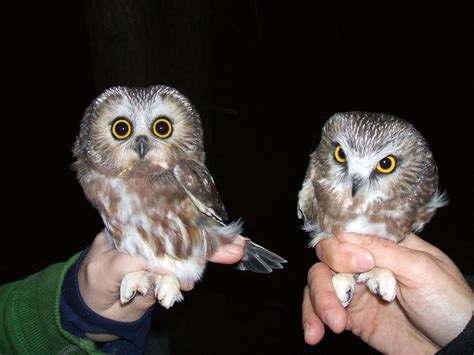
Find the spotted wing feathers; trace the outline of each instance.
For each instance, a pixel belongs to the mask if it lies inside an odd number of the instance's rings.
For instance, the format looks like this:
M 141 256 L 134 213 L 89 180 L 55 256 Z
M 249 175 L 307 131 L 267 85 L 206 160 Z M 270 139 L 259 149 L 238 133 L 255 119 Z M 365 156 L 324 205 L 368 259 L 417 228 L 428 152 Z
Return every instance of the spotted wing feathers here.
M 173 171 L 175 177 L 192 201 L 200 211 L 206 215 L 211 217 L 221 224 L 224 224 L 228 217 L 223 203 L 218 192 L 213 179 L 210 173 L 206 167 L 191 160 L 184 160 L 177 165 Z
M 224 223 L 227 219 L 227 214 L 222 201 L 219 195 L 213 180 L 207 168 L 193 161 L 187 160 L 182 162 L 174 168 L 174 175 L 182 187 L 199 210 L 206 215 L 213 218 L 223 226 L 219 228 L 230 229 L 241 228 L 241 222 L 237 221 L 226 226 Z M 286 263 L 286 260 L 247 239 L 247 243 L 242 260 L 236 268 L 243 271 L 247 270 L 260 273 L 270 273 L 274 269 L 283 269 L 282 263 Z

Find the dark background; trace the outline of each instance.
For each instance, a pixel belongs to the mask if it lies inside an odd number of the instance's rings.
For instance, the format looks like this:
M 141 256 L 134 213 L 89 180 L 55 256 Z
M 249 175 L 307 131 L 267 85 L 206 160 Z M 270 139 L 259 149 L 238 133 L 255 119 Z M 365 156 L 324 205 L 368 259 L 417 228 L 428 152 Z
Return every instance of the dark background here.
M 202 116 L 206 138 L 207 162 L 232 219 L 244 218 L 246 235 L 289 260 L 284 270 L 268 275 L 246 274 L 221 265 L 210 265 L 201 284 L 185 296 L 185 301 L 168 311 L 156 310 L 154 328 L 167 321 L 173 354 L 307 354 L 345 351 L 367 353 L 374 352 L 350 333 L 336 336 L 329 331 L 321 344 L 313 348 L 304 344 L 300 318 L 300 307 L 307 269 L 317 260 L 313 252 L 305 247 L 308 240 L 296 217 L 297 194 L 303 179 L 310 152 L 316 147 L 322 125 L 333 112 L 359 110 L 391 113 L 413 122 L 430 143 L 440 170 L 440 186 L 449 193 L 450 201 L 420 235 L 446 252 L 465 273 L 474 274 L 472 232 L 468 225 L 472 219 L 473 178 L 472 137 L 472 28 L 468 9 L 454 4 L 424 7 L 402 6 L 347 6 L 328 1 L 308 6 L 298 2 L 214 1 L 94 0 L 53 4 L 30 3 L 3 10 L 2 62 L 3 74 L 3 159 L 2 170 L 7 198 L 0 258 L 0 284 L 27 276 L 55 262 L 63 261 L 89 244 L 101 228 L 100 218 L 84 197 L 70 166 L 72 161 L 71 149 L 83 112 L 93 98 L 110 85 L 144 86 L 163 83 L 179 89 L 194 102 Z

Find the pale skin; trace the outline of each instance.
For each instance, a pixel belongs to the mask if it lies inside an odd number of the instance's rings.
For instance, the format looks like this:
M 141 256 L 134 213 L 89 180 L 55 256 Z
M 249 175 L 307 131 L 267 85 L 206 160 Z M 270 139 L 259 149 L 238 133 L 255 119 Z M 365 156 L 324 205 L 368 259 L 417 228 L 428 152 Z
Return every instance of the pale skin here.
M 85 302 L 94 312 L 108 319 L 125 322 L 130 322 L 140 319 L 145 313 L 156 301 L 152 289 L 144 296 L 138 293 L 131 302 L 122 305 L 119 298 L 120 290 L 120 284 L 124 275 L 128 273 L 147 269 L 146 260 L 139 256 L 130 256 L 119 252 L 108 244 L 103 233 L 99 233 L 96 237 L 79 268 L 78 275 L 78 282 L 81 295 Z M 231 244 L 225 245 L 219 248 L 208 261 L 223 264 L 235 264 L 243 257 L 246 240 L 239 237 Z M 114 340 L 118 337 L 110 334 L 85 334 L 94 341 L 103 342 Z M 194 284 L 182 285 L 182 291 L 188 291 L 192 289 Z M 161 274 L 160 270 L 150 270 L 156 274 Z
M 308 284 L 305 288 L 302 309 L 302 320 L 306 344 L 315 345 L 321 341 L 325 332 L 325 324 L 335 333 L 349 330 L 375 349 L 384 353 L 406 354 L 411 353 L 434 353 L 454 339 L 465 327 L 471 319 L 474 311 L 474 298 L 472 290 L 455 264 L 442 251 L 413 234 L 408 235 L 399 245 L 377 237 L 347 233 L 321 241 L 316 247 L 316 252 L 321 262 L 314 264 L 308 272 Z M 398 282 L 397 299 L 389 304 L 373 294 L 363 285 L 357 285 L 353 300 L 347 308 L 343 308 L 336 294 L 331 281 L 332 271 L 357 273 L 369 270 L 375 266 L 386 268 L 393 272 Z

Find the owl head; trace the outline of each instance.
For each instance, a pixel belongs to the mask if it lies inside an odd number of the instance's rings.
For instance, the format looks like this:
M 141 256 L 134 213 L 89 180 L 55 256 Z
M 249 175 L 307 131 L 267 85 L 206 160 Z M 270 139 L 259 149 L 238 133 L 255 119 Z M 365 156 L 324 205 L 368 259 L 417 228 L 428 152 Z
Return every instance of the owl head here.
M 410 201 L 414 199 L 430 199 L 437 190 L 438 177 L 436 164 L 427 143 L 423 137 L 411 124 L 404 120 L 387 114 L 360 112 L 348 112 L 334 114 L 326 123 L 323 129 L 320 143 L 312 158 L 318 161 L 318 167 L 324 167 L 321 172 L 321 179 L 326 188 L 336 192 L 343 201 L 363 201 L 368 202 L 381 201 L 385 203 L 391 201 Z
M 160 85 L 146 88 L 115 87 L 108 89 L 95 99 L 87 109 L 81 122 L 80 132 L 73 149 L 74 155 L 80 160 L 85 160 L 103 173 L 112 174 L 126 174 L 133 177 L 171 169 L 182 159 L 192 159 L 198 162 L 204 162 L 202 128 L 199 116 L 189 100 L 175 89 Z M 75 163 L 81 167 L 83 164 Z

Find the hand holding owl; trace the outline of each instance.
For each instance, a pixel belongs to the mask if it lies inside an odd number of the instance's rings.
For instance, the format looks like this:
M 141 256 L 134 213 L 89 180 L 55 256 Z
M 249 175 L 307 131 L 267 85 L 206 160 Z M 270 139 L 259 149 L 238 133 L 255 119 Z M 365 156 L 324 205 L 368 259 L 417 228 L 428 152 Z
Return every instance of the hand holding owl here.
M 433 353 L 450 342 L 461 332 L 471 319 L 474 308 L 474 298 L 471 289 L 454 263 L 440 250 L 411 233 L 399 245 L 377 237 L 352 234 L 342 234 L 318 244 L 317 253 L 322 262 L 315 264 L 308 273 L 308 285 L 305 289 L 302 310 L 302 319 L 305 332 L 305 342 L 313 345 L 319 342 L 324 335 L 324 324 L 338 334 L 347 328 L 374 348 L 384 353 Z M 358 286 L 351 304 L 346 308 L 342 307 L 332 284 L 332 269 L 339 272 L 352 273 L 365 271 L 353 263 L 360 255 L 370 255 L 374 261 L 374 266 L 389 269 L 394 273 L 398 282 L 397 299 L 392 303 L 381 302 L 378 297 L 363 286 Z
M 92 244 L 79 267 L 78 276 L 78 283 L 81 295 L 85 303 L 97 314 L 105 318 L 116 321 L 129 322 L 139 320 L 157 300 L 152 292 L 142 295 L 138 294 L 133 301 L 124 305 L 120 304 L 120 285 L 124 275 L 128 273 L 146 269 L 147 265 L 146 260 L 139 256 L 130 256 L 119 252 L 108 244 L 104 233 L 99 233 Z M 241 260 L 245 247 L 245 242 L 244 238 L 238 238 L 234 243 L 225 245 L 218 249 L 208 261 L 224 264 L 234 264 Z M 86 334 L 89 338 L 95 341 L 105 342 L 115 340 L 117 336 L 110 334 Z M 165 270 L 154 269 L 154 274 L 165 273 Z M 187 285 L 187 289 L 181 289 L 188 292 L 194 285 Z

